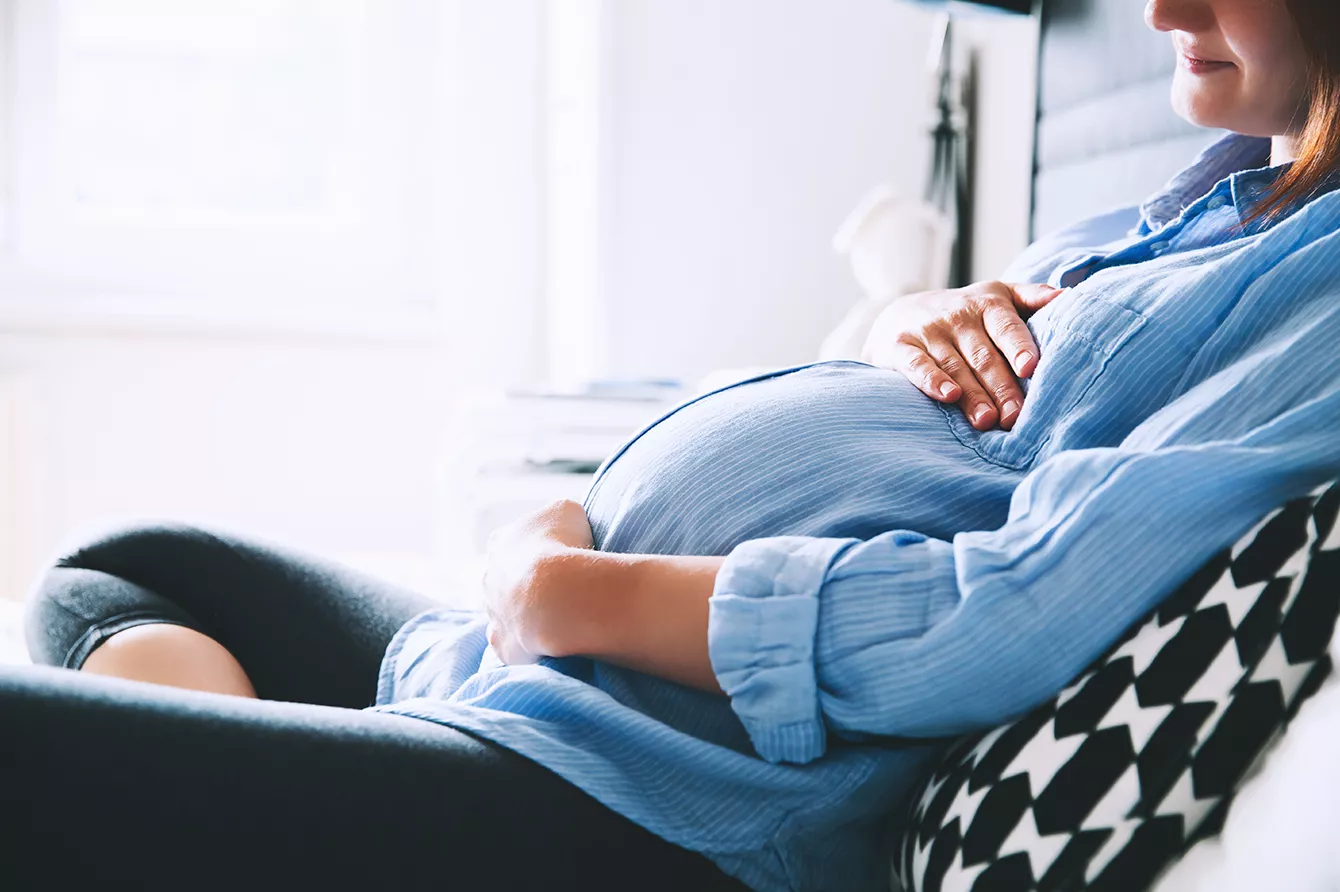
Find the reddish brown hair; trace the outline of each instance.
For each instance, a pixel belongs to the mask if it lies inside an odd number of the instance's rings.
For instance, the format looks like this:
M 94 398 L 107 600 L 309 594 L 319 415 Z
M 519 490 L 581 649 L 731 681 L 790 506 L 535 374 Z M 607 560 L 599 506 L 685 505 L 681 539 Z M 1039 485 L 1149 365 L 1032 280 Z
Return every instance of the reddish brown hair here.
M 1297 159 L 1286 174 L 1280 178 L 1262 203 L 1250 216 L 1278 219 L 1327 188 L 1330 178 L 1340 173 L 1340 0 L 1286 0 L 1301 34 L 1308 60 L 1308 90 L 1306 104 L 1306 123 L 1301 135 Z

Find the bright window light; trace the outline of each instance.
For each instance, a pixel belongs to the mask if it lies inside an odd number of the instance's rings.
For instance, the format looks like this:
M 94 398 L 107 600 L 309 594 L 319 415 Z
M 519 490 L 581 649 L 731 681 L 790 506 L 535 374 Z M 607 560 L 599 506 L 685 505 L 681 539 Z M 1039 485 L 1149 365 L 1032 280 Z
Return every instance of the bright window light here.
M 551 383 L 561 387 L 577 386 L 604 373 L 605 357 L 602 353 L 604 316 L 600 306 L 600 255 L 603 143 L 604 109 L 603 105 L 604 0 L 550 0 L 547 63 L 547 250 L 546 299 L 549 332 L 548 371 Z
M 363 76 L 362 39 L 367 10 L 365 0 L 68 0 L 63 4 L 59 59 L 60 123 L 76 209 L 81 219 L 142 218 L 148 222 L 182 224 L 274 219 L 347 218 L 355 213 Z

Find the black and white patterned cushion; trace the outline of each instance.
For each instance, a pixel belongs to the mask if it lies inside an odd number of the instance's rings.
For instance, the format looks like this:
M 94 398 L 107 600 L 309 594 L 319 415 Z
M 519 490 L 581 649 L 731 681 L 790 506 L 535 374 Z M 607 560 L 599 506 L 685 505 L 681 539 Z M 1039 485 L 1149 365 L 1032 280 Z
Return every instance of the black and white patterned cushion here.
M 1332 667 L 1328 649 L 1340 609 L 1340 482 L 1274 511 L 1236 544 L 1213 559 L 1055 699 L 1012 724 L 963 739 L 950 749 L 910 799 L 910 813 L 893 868 L 906 892 L 1025 892 L 1029 890 L 1141 892 L 1194 842 L 1218 832 L 1238 784 Z

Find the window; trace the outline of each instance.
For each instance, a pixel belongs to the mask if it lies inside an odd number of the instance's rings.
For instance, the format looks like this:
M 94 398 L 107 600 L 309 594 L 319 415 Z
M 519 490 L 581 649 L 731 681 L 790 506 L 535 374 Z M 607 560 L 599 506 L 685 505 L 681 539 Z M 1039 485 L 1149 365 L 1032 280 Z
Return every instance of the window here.
M 12 40 L 12 9 L 9 0 L 0 0 L 0 252 L 6 245 L 9 237 L 12 184 L 11 113 L 13 45 Z
M 7 102 L 9 128 L 0 127 L 0 169 L 12 172 L 0 197 L 6 254 L 0 261 L 0 296 L 55 303 L 66 296 L 252 306 L 408 308 L 428 303 L 427 223 L 438 172 L 423 144 L 440 131 L 438 3 L 425 0 L 0 0 L 0 26 L 8 41 L 0 74 L 0 102 Z
M 368 9 L 358 0 L 74 0 L 65 6 L 58 53 L 58 122 L 68 145 L 67 188 L 77 219 L 201 225 L 279 221 L 350 221 L 358 216 L 359 92 L 367 80 L 360 38 Z
M 548 314 L 548 376 L 556 386 L 575 386 L 601 374 L 608 360 L 603 351 L 607 338 L 600 250 L 608 217 L 606 181 L 610 164 L 609 27 L 610 11 L 603 0 L 556 0 L 550 4 L 547 36 L 545 77 L 547 86 L 546 257 L 545 301 Z

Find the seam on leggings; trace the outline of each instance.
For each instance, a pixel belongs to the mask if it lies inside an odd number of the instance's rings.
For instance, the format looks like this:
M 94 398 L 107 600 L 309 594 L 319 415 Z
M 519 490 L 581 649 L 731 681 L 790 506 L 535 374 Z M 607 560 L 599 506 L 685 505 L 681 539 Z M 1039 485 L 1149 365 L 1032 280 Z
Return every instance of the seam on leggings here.
M 114 615 L 91 626 L 76 640 L 67 653 L 62 664 L 64 668 L 79 669 L 96 647 L 112 635 L 136 626 L 154 623 L 168 624 L 192 628 L 188 623 L 155 612 L 144 610 L 137 610 Z

